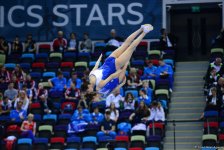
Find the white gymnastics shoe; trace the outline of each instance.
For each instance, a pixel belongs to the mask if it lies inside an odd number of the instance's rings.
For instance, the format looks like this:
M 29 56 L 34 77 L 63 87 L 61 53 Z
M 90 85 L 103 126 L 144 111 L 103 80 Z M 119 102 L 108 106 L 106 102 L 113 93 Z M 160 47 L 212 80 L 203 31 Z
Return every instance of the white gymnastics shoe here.
M 140 27 L 142 28 L 144 33 L 147 33 L 153 30 L 153 26 L 150 24 L 145 24 Z

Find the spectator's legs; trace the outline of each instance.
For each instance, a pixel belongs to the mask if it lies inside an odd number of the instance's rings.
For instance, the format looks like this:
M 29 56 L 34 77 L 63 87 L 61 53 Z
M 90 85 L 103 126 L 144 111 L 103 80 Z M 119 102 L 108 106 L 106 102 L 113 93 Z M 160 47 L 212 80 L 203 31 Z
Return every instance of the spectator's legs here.
M 141 27 L 140 29 L 139 29 L 130 35 L 121 46 L 114 51 L 109 57 L 113 57 L 118 58 L 129 46 L 133 41 L 142 31 Z
M 147 33 L 143 32 L 138 36 L 138 38 L 134 40 L 128 48 L 117 58 L 115 64 L 116 62 L 116 68 L 117 70 L 124 66 L 127 62 L 129 62 L 132 55 L 135 49 L 144 37 L 146 34 Z
M 104 136 L 106 134 L 104 132 L 100 131 L 97 133 L 97 136 L 98 138 Z

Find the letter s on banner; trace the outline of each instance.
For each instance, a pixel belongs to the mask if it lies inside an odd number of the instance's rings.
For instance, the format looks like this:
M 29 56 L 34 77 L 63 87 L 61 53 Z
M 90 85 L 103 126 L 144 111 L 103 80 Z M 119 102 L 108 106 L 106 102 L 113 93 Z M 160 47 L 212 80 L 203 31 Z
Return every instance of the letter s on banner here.
M 68 16 L 58 11 L 58 9 L 63 8 L 64 9 L 68 9 L 68 6 L 67 5 L 63 5 L 59 4 L 60 5 L 56 5 L 53 9 L 53 12 L 55 15 L 64 19 L 64 22 L 59 23 L 54 21 L 53 20 L 53 25 L 59 27 L 66 26 L 68 24 L 69 20 Z
M 42 6 L 38 5 L 33 5 L 29 7 L 28 6 L 27 13 L 28 15 L 37 19 L 39 21 L 37 23 L 33 23 L 27 22 L 27 26 L 32 27 L 38 27 L 42 25 L 43 21 L 43 19 L 41 15 L 37 14 L 36 14 L 33 12 L 32 11 L 33 9 L 37 9 L 42 10 Z
M 13 12 L 18 9 L 23 10 L 24 10 L 24 6 L 19 5 L 15 5 L 17 6 L 14 6 L 9 9 L 8 16 L 8 21 L 11 26 L 18 28 L 22 27 L 26 24 L 24 22 L 20 23 L 15 23 L 12 18 Z
M 129 13 L 133 15 L 138 16 L 139 19 L 135 21 L 129 20 L 127 20 L 127 23 L 131 25 L 137 25 L 142 23 L 144 18 L 142 13 L 138 12 L 139 11 L 135 11 L 134 12 L 133 7 L 141 7 L 142 9 L 143 5 L 140 3 L 132 3 L 128 5 L 128 9 L 127 7 Z

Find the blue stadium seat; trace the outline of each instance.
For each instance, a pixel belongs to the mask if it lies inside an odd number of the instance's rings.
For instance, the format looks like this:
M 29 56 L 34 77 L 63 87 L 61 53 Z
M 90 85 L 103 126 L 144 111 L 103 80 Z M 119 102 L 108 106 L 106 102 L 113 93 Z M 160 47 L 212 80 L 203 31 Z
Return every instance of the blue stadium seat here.
M 15 69 L 16 65 L 17 64 L 11 63 L 6 63 L 5 65 L 4 63 L 4 68 L 5 66 L 6 70 L 11 71 Z
M 48 81 L 48 79 L 53 78 L 56 76 L 55 72 L 44 72 L 43 75 L 43 81 Z
M 47 62 L 48 60 L 48 53 L 38 53 L 40 54 L 36 54 L 36 58 L 35 61 L 38 62 Z
M 19 64 L 21 68 L 22 68 L 25 73 L 29 73 L 31 68 L 31 67 L 30 63 L 21 63 Z
M 35 58 L 34 54 L 22 54 L 20 62 L 21 61 L 23 63 L 32 63 L 35 59 Z
M 138 96 L 138 91 L 136 90 L 127 90 L 126 92 L 125 90 L 125 95 L 130 92 L 130 94 L 131 92 L 136 99 Z

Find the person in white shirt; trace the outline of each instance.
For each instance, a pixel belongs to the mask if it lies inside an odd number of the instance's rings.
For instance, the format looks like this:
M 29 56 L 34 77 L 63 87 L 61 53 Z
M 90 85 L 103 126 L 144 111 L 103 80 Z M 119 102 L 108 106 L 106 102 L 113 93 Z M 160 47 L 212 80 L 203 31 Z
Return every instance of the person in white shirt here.
M 25 91 L 20 91 L 19 93 L 19 97 L 15 100 L 14 107 L 15 108 L 17 108 L 17 104 L 20 100 L 21 101 L 23 102 L 22 109 L 26 111 L 27 111 L 28 107 L 30 102 L 29 99 L 28 99 Z
M 165 121 L 165 115 L 164 110 L 160 103 L 158 102 L 154 102 L 156 101 L 152 102 L 150 112 L 151 112 L 149 117 L 148 120 L 151 121 L 157 121 L 155 122 L 160 121 Z
M 120 94 L 120 89 L 117 89 L 116 91 L 108 96 L 107 95 L 106 102 L 106 107 L 110 107 L 111 103 L 113 102 L 114 103 L 116 108 L 120 108 L 120 102 L 123 102 L 124 100 L 124 96 L 123 98 Z
M 135 99 L 132 93 L 130 92 L 128 92 L 125 97 L 124 104 L 124 110 L 134 110 L 135 108 Z
M 116 109 L 115 105 L 116 104 L 112 102 L 109 108 L 105 110 L 107 111 L 105 112 L 110 111 L 111 112 L 110 116 L 111 117 L 109 118 L 115 122 L 117 122 L 119 117 L 119 111 Z

